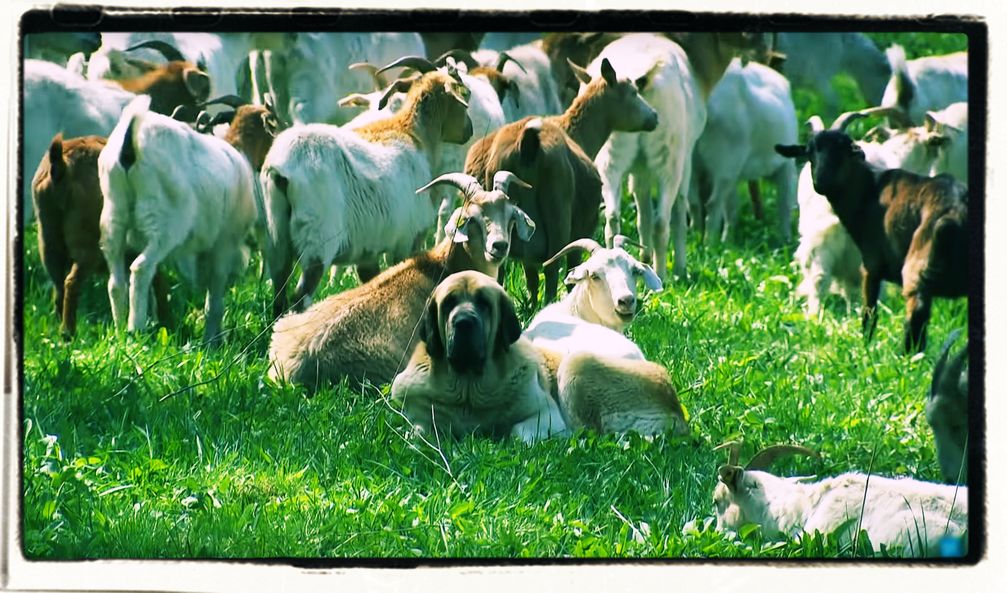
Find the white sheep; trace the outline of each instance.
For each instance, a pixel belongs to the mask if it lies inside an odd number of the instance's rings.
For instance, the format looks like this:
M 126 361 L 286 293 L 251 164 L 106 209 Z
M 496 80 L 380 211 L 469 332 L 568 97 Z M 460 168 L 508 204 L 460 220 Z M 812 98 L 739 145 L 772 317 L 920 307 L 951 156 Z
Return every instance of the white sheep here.
M 890 116 L 897 127 L 907 127 L 922 124 L 926 111 L 942 109 L 953 103 L 968 100 L 968 63 L 966 51 L 944 55 L 923 57 L 907 61 L 904 49 L 898 45 L 893 45 L 885 51 L 892 69 L 892 74 L 881 100 L 880 106 L 897 109 Z
M 104 199 L 100 221 L 101 247 L 110 271 L 108 290 L 115 325 L 133 331 L 144 329 L 147 319 L 147 296 L 154 273 L 162 261 L 171 255 L 189 280 L 207 287 L 205 340 L 212 342 L 218 338 L 223 314 L 223 297 L 247 262 L 242 247 L 256 216 L 251 169 L 246 158 L 223 140 L 194 131 L 186 124 L 150 111 L 150 96 L 139 96 L 125 108 L 98 159 L 99 180 Z M 127 281 L 124 261 L 127 248 L 141 252 L 130 266 L 130 277 Z
M 753 61 L 742 67 L 740 59 L 735 57 L 712 92 L 707 103 L 707 124 L 695 146 L 691 193 L 701 211 L 705 210 L 705 237 L 707 241 L 726 240 L 733 225 L 737 210 L 737 186 L 739 182 L 769 177 L 777 187 L 778 224 L 781 237 L 787 243 L 791 237 L 791 213 L 796 203 L 796 167 L 793 160 L 782 157 L 773 150 L 774 144 L 796 144 L 798 135 L 796 114 L 788 81 L 773 69 Z
M 642 277 L 647 288 L 657 292 L 663 289 L 662 283 L 650 266 L 641 263 L 623 249 L 624 237 L 619 235 L 614 248 L 604 248 L 592 239 L 579 239 L 566 246 L 546 263 L 554 262 L 574 250 L 586 250 L 590 255 L 586 261 L 571 269 L 565 281 L 574 286 L 563 299 L 542 309 L 529 324 L 525 334 L 535 345 L 566 354 L 585 351 L 615 358 L 644 360 L 644 356 L 639 347 L 622 334 L 637 312 L 637 279 Z
M 413 191 L 433 176 L 442 142 L 465 143 L 472 135 L 472 123 L 466 113 L 468 91 L 455 78 L 441 71 L 431 71 L 411 86 L 404 108 L 394 116 L 352 131 L 325 124 L 296 125 L 276 137 L 263 165 L 261 178 L 267 218 L 269 265 L 275 295 L 274 314 L 278 317 L 286 308 L 286 283 L 297 257 L 303 270 L 294 301 L 306 306 L 325 269 L 333 263 L 356 264 L 365 281 L 377 273 L 376 265 L 379 254 L 388 253 L 395 259 L 402 259 L 413 251 L 419 238 L 435 223 L 435 211 L 431 200 L 414 196 Z
M 968 487 L 930 483 L 908 478 L 895 479 L 853 472 L 815 481 L 811 478 L 783 478 L 761 470 L 782 453 L 815 454 L 801 447 L 777 446 L 761 451 L 744 469 L 737 464 L 737 454 L 733 453 L 728 464 L 720 466 L 713 496 L 717 519 L 717 530 L 738 532 L 743 524 L 758 524 L 767 539 L 789 538 L 817 532 L 838 537 L 841 545 L 849 544 L 861 530 L 865 530 L 876 553 L 883 547 L 899 549 L 904 557 L 930 557 L 939 555 L 943 538 L 962 538 L 968 531 Z

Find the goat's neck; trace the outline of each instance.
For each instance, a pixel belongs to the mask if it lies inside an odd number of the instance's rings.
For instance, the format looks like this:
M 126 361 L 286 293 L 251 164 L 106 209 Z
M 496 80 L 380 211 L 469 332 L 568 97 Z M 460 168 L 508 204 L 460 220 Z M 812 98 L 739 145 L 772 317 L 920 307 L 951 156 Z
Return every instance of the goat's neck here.
M 704 100 L 708 99 L 712 90 L 723 76 L 726 70 L 734 56 L 733 52 L 721 44 L 716 33 L 698 32 L 677 33 L 671 38 L 680 45 L 687 55 Z
M 605 87 L 592 87 L 590 91 L 578 96 L 571 105 L 563 114 L 550 118 L 553 122 L 566 132 L 581 148 L 589 158 L 594 159 L 611 134 L 613 130 L 604 111 L 606 107 L 601 97 Z
M 604 326 L 609 326 L 604 321 L 597 313 L 590 301 L 590 292 L 586 287 L 584 281 L 576 284 L 574 288 L 567 297 L 560 301 L 566 305 L 569 314 L 582 320 Z
M 862 238 L 869 233 L 871 225 L 882 224 L 880 220 L 875 221 L 872 217 L 865 215 L 864 210 L 877 201 L 878 197 L 877 177 L 880 171 L 876 170 L 869 163 L 864 163 L 862 167 L 858 167 L 844 180 L 842 191 L 827 197 L 836 215 L 840 220 L 856 244 L 860 246 Z

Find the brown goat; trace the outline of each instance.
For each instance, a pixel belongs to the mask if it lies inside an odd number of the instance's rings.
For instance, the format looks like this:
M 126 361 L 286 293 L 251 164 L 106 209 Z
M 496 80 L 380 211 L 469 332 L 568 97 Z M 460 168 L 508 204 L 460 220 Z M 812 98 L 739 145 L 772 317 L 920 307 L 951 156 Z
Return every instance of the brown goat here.
M 97 157 L 106 144 L 106 137 L 90 136 L 63 140 L 62 134 L 57 134 L 39 165 L 32 181 L 32 196 L 35 209 L 38 214 L 38 246 L 41 260 L 53 283 L 56 315 L 61 322 L 60 329 L 63 336 L 69 338 L 76 332 L 76 315 L 81 283 L 90 275 L 105 268 L 105 261 L 99 246 L 99 218 L 104 203 L 98 180 Z M 154 286 L 159 314 L 164 322 L 167 313 L 167 288 L 161 277 L 156 277 Z
M 901 169 L 879 170 L 866 163 L 863 151 L 840 129 L 842 117 L 829 130 L 825 130 L 818 119 L 806 146 L 776 146 L 782 156 L 811 159 L 814 190 L 825 196 L 862 254 L 865 273 L 863 284 L 864 307 L 862 324 L 865 336 L 869 341 L 877 324 L 875 309 L 883 280 L 902 285 L 906 304 L 904 346 L 907 353 L 925 349 L 926 330 L 933 297 L 955 298 L 967 295 L 969 283 L 968 230 L 968 189 L 946 174 L 926 178 Z
M 465 170 L 485 184 L 499 170 L 511 170 L 532 185 L 532 189 L 515 188 L 510 196 L 535 220 L 539 230 L 527 245 L 516 244 L 511 256 L 523 262 L 529 291 L 533 304 L 538 301 L 538 267 L 574 239 L 593 236 L 598 220 L 598 208 L 601 201 L 601 181 L 592 160 L 613 130 L 631 131 L 653 130 L 657 123 L 657 113 L 639 96 L 639 88 L 646 84 L 646 80 L 618 79 L 610 64 L 605 60 L 601 77 L 593 81 L 580 69 L 577 74 L 587 78 L 587 88 L 562 115 L 542 118 L 528 117 L 503 127 L 473 144 L 467 156 Z M 556 297 L 559 272 L 559 262 L 545 268 L 545 300 L 550 301 Z
M 172 61 L 134 78 L 114 81 L 125 90 L 137 94 L 146 94 L 151 96 L 151 110 L 160 113 L 168 115 L 180 104 L 192 107 L 206 99 L 210 90 L 210 80 L 207 74 L 191 63 L 182 61 Z

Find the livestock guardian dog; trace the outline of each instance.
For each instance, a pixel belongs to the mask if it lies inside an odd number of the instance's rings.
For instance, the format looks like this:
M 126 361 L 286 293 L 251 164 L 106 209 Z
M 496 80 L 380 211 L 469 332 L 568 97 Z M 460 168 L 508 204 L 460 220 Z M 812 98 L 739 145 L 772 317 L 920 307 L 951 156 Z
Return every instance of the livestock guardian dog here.
M 419 432 L 435 430 L 459 438 L 469 433 L 497 438 L 515 435 L 529 443 L 574 429 L 589 428 L 602 432 L 634 431 L 650 435 L 668 430 L 680 435 L 689 432 L 685 414 L 664 368 L 648 361 L 618 359 L 585 352 L 566 355 L 534 346 L 529 340 L 520 336 L 521 328 L 508 295 L 492 278 L 478 272 L 468 271 L 451 275 L 437 287 L 424 315 L 418 344 L 406 369 L 392 383 L 392 396 Z
M 392 383 L 392 399 L 401 405 L 404 413 L 420 432 L 435 430 L 460 438 L 467 434 L 502 438 L 513 433 L 529 443 L 567 430 L 566 425 L 550 392 L 552 382 L 543 356 L 528 340 L 521 338 L 521 326 L 508 295 L 493 279 L 479 272 L 467 271 L 449 275 L 436 289 L 421 322 L 420 340 L 406 368 Z

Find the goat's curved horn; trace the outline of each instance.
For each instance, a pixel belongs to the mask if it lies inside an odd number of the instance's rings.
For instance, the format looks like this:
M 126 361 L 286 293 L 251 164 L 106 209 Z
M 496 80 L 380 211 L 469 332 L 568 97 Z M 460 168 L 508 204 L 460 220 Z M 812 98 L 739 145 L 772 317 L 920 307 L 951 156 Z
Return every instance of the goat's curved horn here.
M 520 61 L 516 60 L 512 56 L 505 52 L 500 52 L 496 63 L 495 68 L 498 72 L 502 72 L 505 65 L 508 61 L 513 63 L 523 72 L 527 74 L 527 71 Z
M 934 368 L 931 386 L 930 395 L 932 397 L 936 396 L 938 391 L 943 391 L 950 387 L 947 383 L 947 378 L 953 377 L 956 382 L 961 370 L 967 350 L 966 348 L 953 359 L 951 367 L 947 373 L 943 372 L 952 346 L 962 332 L 961 327 L 951 332 L 942 347 Z
M 809 129 L 812 134 L 816 134 L 820 132 L 825 130 L 824 122 L 821 117 L 817 115 L 812 115 L 806 122 Z
M 366 62 L 359 62 L 348 65 L 348 69 L 363 71 L 372 77 L 375 85 L 375 90 L 381 90 L 386 84 L 384 80 L 379 74 L 377 66 Z
M 380 99 L 378 103 L 378 109 L 384 109 L 392 95 L 397 92 L 408 92 L 412 86 L 414 79 L 405 79 L 401 78 L 394 81 L 385 92 Z
M 194 125 L 196 130 L 201 133 L 206 133 L 212 130 L 212 119 L 213 119 L 207 111 L 203 110 L 198 113 L 195 119 Z
M 835 130 L 844 131 L 849 124 L 856 120 L 872 116 L 886 116 L 898 118 L 902 115 L 902 111 L 897 107 L 875 107 L 871 108 L 843 113 L 834 121 L 830 129 Z
M 416 191 L 417 194 L 427 190 L 439 184 L 445 183 L 453 186 L 462 191 L 466 199 L 469 199 L 479 192 L 484 191 L 481 185 L 475 177 L 462 173 L 456 172 L 441 175 Z
M 724 443 L 713 448 L 714 452 L 723 449 L 728 449 L 729 454 L 728 465 L 733 466 L 737 466 L 739 460 L 742 443 L 736 440 L 732 440 Z
M 158 40 L 150 40 L 130 46 L 123 51 L 127 52 L 139 49 L 148 48 L 157 51 L 169 61 L 187 61 L 178 49 L 164 41 Z
M 376 74 L 380 74 L 391 69 L 399 67 L 407 68 L 411 68 L 423 73 L 427 73 L 436 70 L 436 66 L 424 57 L 418 56 L 405 56 L 394 61 L 375 71 Z
M 249 103 L 241 97 L 234 95 L 225 95 L 208 100 L 199 104 L 202 107 L 219 104 L 228 106 L 236 109 Z
M 542 264 L 544 268 L 557 261 L 563 256 L 570 252 L 578 250 L 582 250 L 586 251 L 590 254 L 596 250 L 601 248 L 601 245 L 592 239 L 588 238 L 581 238 L 570 243 L 565 246 L 548 260 Z
M 473 58 L 470 52 L 456 48 L 445 52 L 435 59 L 433 63 L 437 65 L 442 65 L 446 64 L 448 58 L 452 58 L 457 62 L 464 63 L 469 70 L 479 67 L 479 63 Z
M 171 114 L 171 118 L 180 121 L 189 123 L 195 121 L 197 114 L 195 108 L 189 105 L 182 104 L 175 107 Z
M 776 459 L 784 455 L 793 454 L 800 454 L 812 457 L 818 457 L 818 453 L 805 447 L 794 445 L 773 445 L 762 450 L 753 457 L 745 467 L 746 470 L 765 470 Z
M 502 191 L 505 195 L 508 191 L 510 183 L 515 183 L 520 187 L 527 189 L 532 189 L 531 185 L 525 182 L 509 171 L 498 171 L 493 178 L 493 191 Z

